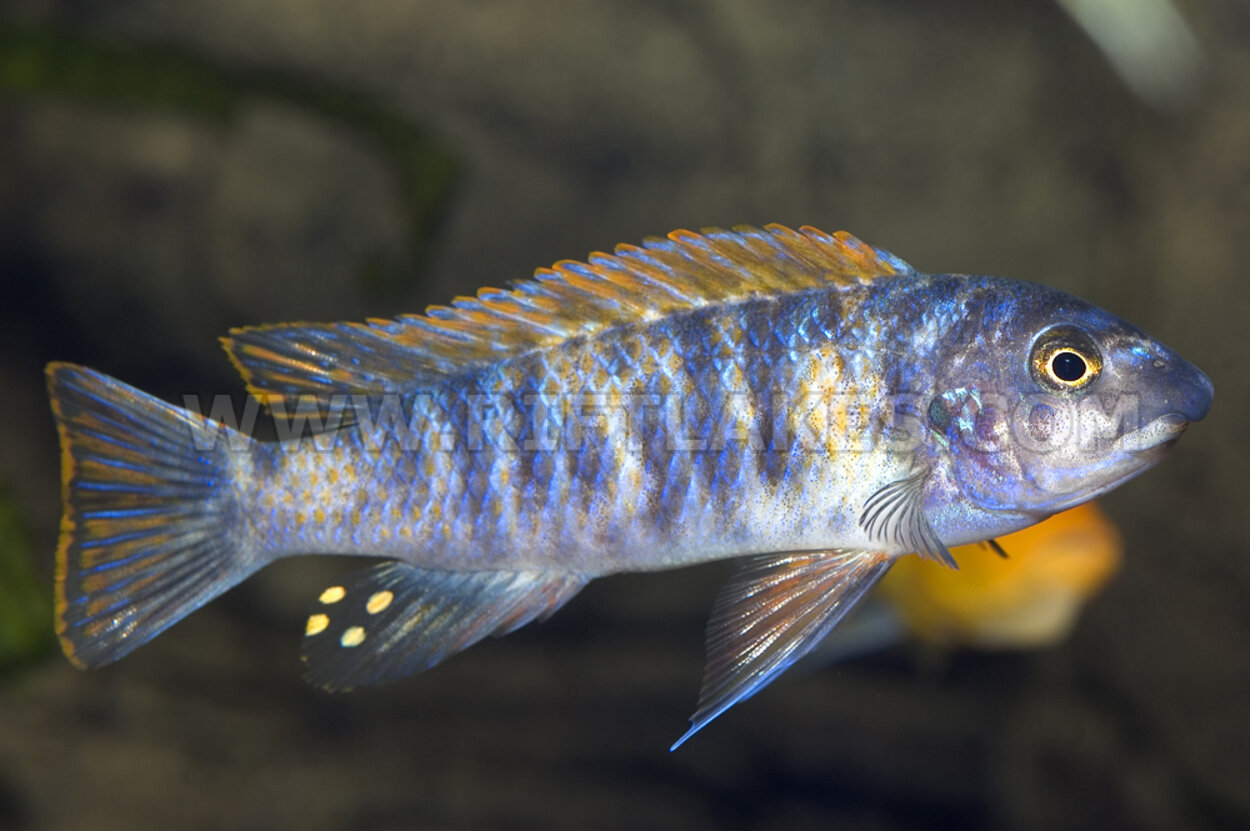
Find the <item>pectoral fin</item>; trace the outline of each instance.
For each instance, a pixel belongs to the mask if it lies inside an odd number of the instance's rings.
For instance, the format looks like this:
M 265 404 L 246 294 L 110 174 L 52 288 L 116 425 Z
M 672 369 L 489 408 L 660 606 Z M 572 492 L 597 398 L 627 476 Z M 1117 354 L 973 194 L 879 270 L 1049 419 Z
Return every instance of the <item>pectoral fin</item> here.
M 698 707 L 691 719 L 691 728 L 670 748 L 674 750 L 696 732 L 734 704 L 756 693 L 820 642 L 885 572 L 893 559 L 879 552 L 833 550 L 761 555 L 746 559 L 716 601 L 709 623 L 707 637 L 708 659 Z
M 921 469 L 908 477 L 888 484 L 876 491 L 867 501 L 860 517 L 860 525 L 874 540 L 892 548 L 902 548 L 957 569 L 957 564 L 930 524 L 923 510 L 923 492 L 928 473 L 927 469 Z
M 402 678 L 426 669 L 489 635 L 504 635 L 533 620 L 548 617 L 582 588 L 587 580 L 579 575 L 516 571 L 453 572 L 423 569 L 395 561 L 353 573 L 344 583 L 324 590 L 307 620 L 302 652 L 308 680 L 331 691 Z

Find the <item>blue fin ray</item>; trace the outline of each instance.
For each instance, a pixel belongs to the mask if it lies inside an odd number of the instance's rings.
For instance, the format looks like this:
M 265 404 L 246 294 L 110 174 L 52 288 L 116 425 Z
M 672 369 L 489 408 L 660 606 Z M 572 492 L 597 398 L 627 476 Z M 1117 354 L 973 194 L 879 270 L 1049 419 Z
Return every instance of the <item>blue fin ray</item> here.
M 225 427 L 156 399 L 105 375 L 73 365 L 53 363 L 47 367 L 48 388 L 62 448 L 64 509 L 55 570 L 56 629 L 66 655 L 78 666 L 96 666 L 117 660 L 247 576 L 261 564 L 239 554 L 234 535 L 238 510 L 229 489 L 229 444 L 219 433 Z
M 741 225 L 730 231 L 706 227 L 700 234 L 678 229 L 663 238 L 647 238 L 641 246 L 619 245 L 613 254 L 594 252 L 583 262 L 565 260 L 535 272 L 534 279 L 517 283 L 512 290 L 481 289 L 476 297 L 457 297 L 450 306 L 431 306 L 425 314 L 357 323 L 287 324 L 233 329 L 222 343 L 254 396 L 270 404 L 273 397 L 311 395 L 320 402 L 340 393 L 404 393 L 423 390 L 440 379 L 577 337 L 591 336 L 612 326 L 635 323 L 713 303 L 735 303 L 751 298 L 832 285 L 866 283 L 881 276 L 911 273 L 908 264 L 843 232 L 830 234 L 805 226 L 795 231 L 778 224 L 759 229 Z
M 691 718 L 691 728 L 670 748 L 674 750 L 729 707 L 754 695 L 819 643 L 887 570 L 893 559 L 879 552 L 833 550 L 760 555 L 747 558 L 718 597 L 709 621 L 707 636 L 708 658 L 697 710 Z

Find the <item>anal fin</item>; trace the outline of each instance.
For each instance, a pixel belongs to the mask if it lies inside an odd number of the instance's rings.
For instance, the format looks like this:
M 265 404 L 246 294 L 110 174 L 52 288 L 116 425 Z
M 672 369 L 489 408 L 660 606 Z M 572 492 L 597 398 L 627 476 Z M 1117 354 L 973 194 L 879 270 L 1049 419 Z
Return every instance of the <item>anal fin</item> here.
M 460 572 L 425 569 L 400 562 L 390 562 L 350 574 L 347 581 L 324 590 L 307 620 L 301 654 L 309 681 L 330 690 L 342 690 L 402 678 L 423 671 L 489 635 L 504 635 L 534 620 L 548 617 L 580 590 L 587 580 L 582 575 L 523 571 Z
M 889 568 L 893 558 L 880 552 L 832 550 L 761 555 L 748 558 L 719 595 L 709 621 L 707 637 L 708 658 L 698 707 L 691 719 L 691 727 L 670 749 L 675 749 L 733 704 L 751 697 L 818 644 Z

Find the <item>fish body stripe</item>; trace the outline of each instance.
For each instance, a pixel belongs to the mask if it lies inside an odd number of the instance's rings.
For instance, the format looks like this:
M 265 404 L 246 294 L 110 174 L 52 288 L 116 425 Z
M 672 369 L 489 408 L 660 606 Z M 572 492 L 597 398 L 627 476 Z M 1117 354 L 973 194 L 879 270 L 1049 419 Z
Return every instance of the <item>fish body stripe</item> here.
M 353 427 L 295 444 L 263 446 L 270 475 L 239 478 L 240 501 L 257 505 L 257 532 L 269 549 L 286 553 L 317 551 L 381 554 L 428 566 L 489 569 L 506 563 L 593 573 L 663 567 L 855 535 L 857 514 L 868 494 L 907 472 L 905 456 L 877 447 L 881 424 L 872 410 L 882 396 L 923 383 L 926 354 L 921 338 L 901 338 L 882 316 L 882 308 L 904 303 L 908 316 L 923 320 L 957 301 L 937 277 L 925 282 L 913 278 L 814 290 L 693 310 L 653 322 L 636 323 L 509 359 L 422 391 L 371 402 L 371 414 Z

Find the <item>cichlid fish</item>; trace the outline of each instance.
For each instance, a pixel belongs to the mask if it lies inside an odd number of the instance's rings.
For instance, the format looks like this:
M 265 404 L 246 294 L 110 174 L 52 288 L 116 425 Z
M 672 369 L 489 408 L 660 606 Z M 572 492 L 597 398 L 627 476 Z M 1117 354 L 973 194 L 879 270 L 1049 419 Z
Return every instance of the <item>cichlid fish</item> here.
M 983 649 L 1027 649 L 1054 645 L 1069 636 L 1085 603 L 1098 593 L 1118 570 L 1123 548 L 1122 535 L 1094 501 L 1063 512 L 999 540 L 1008 557 L 1000 557 L 987 546 L 967 546 L 953 552 L 962 568 L 958 574 L 915 558 L 906 559 L 884 577 L 874 594 L 894 608 L 912 639 L 935 646 Z
M 950 551 L 960 570 L 952 570 L 933 560 L 912 557 L 899 559 L 882 578 L 870 596 L 842 621 L 838 628 L 802 661 L 809 671 L 911 641 L 943 651 L 959 649 L 986 650 L 1023 650 L 1050 647 L 1069 637 L 1085 604 L 1093 598 L 1117 572 L 1123 555 L 1123 542 L 1118 529 L 1094 500 L 1059 513 L 1025 529 L 1007 535 L 994 542 L 956 546 Z
M 716 559 L 743 558 L 710 615 L 706 677 L 687 738 L 736 702 L 755 693 L 818 643 L 901 555 L 914 553 L 954 565 L 947 547 L 994 538 L 1104 493 L 1153 465 L 1213 400 L 1211 381 L 1172 350 L 1106 312 L 1054 289 L 997 278 L 926 274 L 846 234 L 775 226 L 681 232 L 547 268 L 508 291 L 491 288 L 420 315 L 363 323 L 287 324 L 233 330 L 223 342 L 253 396 L 270 406 L 288 439 L 265 443 L 83 367 L 53 363 L 47 377 L 62 448 L 64 508 L 55 581 L 57 630 L 67 657 L 81 667 L 113 662 L 274 559 L 328 552 L 389 558 L 323 591 L 306 622 L 302 654 L 309 680 L 340 690 L 417 673 L 481 639 L 551 615 L 591 579 L 616 572 L 667 569 Z

